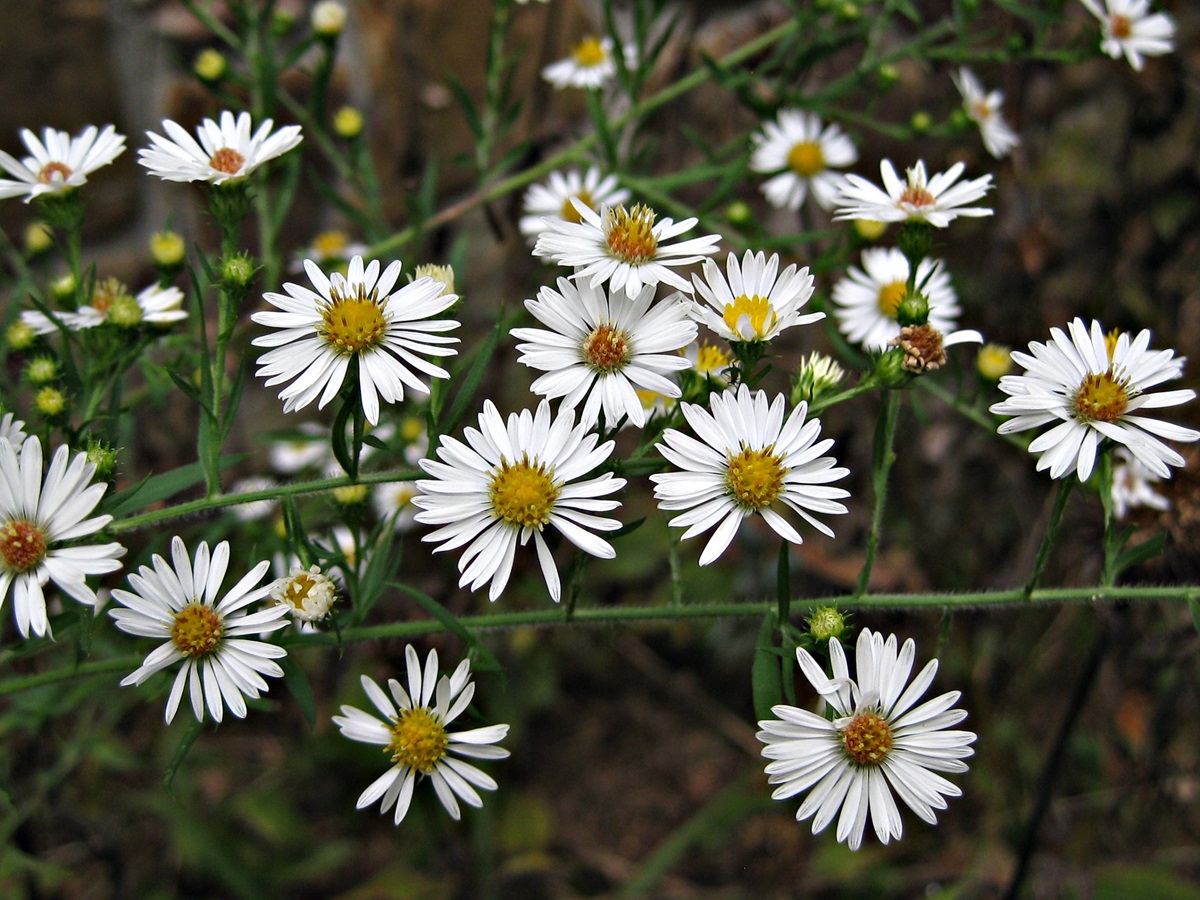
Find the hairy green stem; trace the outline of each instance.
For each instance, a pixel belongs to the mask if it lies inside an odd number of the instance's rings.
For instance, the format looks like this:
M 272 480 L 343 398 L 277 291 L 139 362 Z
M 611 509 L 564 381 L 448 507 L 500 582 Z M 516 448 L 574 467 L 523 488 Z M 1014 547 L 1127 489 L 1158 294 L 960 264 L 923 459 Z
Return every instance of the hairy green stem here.
M 1075 482 L 1074 477 L 1068 476 L 1060 480 L 1047 528 L 1035 560 L 1033 568 L 1024 588 L 1027 597 L 1031 597 L 1042 574 L 1059 531 L 1067 501 Z
M 899 397 L 896 391 L 886 390 L 882 392 L 883 408 L 877 424 L 874 445 L 871 480 L 874 497 L 874 505 L 863 565 L 858 578 L 856 594 L 866 595 L 881 534 L 890 470 L 895 458 L 893 448 L 899 408 Z

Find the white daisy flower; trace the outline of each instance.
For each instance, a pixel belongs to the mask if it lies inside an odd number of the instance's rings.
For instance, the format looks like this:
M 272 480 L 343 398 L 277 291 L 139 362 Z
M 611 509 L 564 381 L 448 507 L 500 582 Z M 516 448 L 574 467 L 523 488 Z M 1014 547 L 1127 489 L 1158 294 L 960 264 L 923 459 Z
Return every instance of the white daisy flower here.
M 328 615 L 337 598 L 336 584 L 321 571 L 320 566 L 313 564 L 307 570 L 299 565 L 292 565 L 288 575 L 276 579 L 269 587 L 269 597 L 276 604 L 282 605 L 297 623 L 308 623 L 320 621 Z
M 550 258 L 561 265 L 576 267 L 572 279 L 589 280 L 593 287 L 608 281 L 614 291 L 624 289 L 630 297 L 638 295 L 644 286 L 662 283 L 688 294 L 692 293 L 692 284 L 668 267 L 690 265 L 715 252 L 720 236 L 710 235 L 670 244 L 666 242 L 689 230 L 699 221 L 694 217 L 676 223 L 669 217 L 656 223 L 656 212 L 641 203 L 628 210 L 623 206 L 604 207 L 598 215 L 577 200 L 572 203 L 582 219 L 578 222 L 544 220 L 547 228 L 538 238 L 532 255 Z
M 1188 442 L 1200 439 L 1198 431 L 1135 414 L 1142 410 L 1175 406 L 1195 398 L 1193 389 L 1147 393 L 1149 388 L 1182 375 L 1183 358 L 1176 359 L 1173 350 L 1148 351 L 1151 333 L 1145 329 L 1132 338 L 1129 333 L 1110 334 L 1107 340 L 1099 321 L 1088 325 L 1078 317 L 1068 327 L 1069 334 L 1053 327 L 1051 343 L 1030 342 L 1030 354 L 1013 352 L 1012 359 L 1027 370 L 1024 374 L 1001 377 L 999 387 L 1009 398 L 990 407 L 991 413 L 1015 417 L 999 426 L 1002 435 L 1056 423 L 1052 428 L 1035 439 L 1028 449 L 1039 456 L 1037 470 L 1049 469 L 1052 478 L 1062 478 L 1078 470 L 1080 482 L 1089 479 L 1103 438 L 1123 446 L 1151 472 L 1162 478 L 1170 477 L 1169 466 L 1183 466 L 1184 458 L 1157 438 Z
M 630 192 L 620 186 L 615 175 L 604 176 L 596 166 L 589 166 L 586 172 L 581 175 L 578 169 L 550 173 L 547 184 L 533 184 L 526 192 L 523 203 L 524 214 L 519 222 L 519 229 L 528 239 L 534 239 L 548 228 L 542 217 L 576 223 L 581 222 L 581 215 L 576 211 L 573 201 L 577 200 L 593 211 L 622 204 L 630 198 Z
M 24 430 L 25 422 L 15 418 L 15 413 L 7 412 L 0 419 L 0 440 L 7 440 L 12 446 L 17 447 L 22 445 L 28 435 Z
M 295 437 L 274 441 L 269 448 L 269 458 L 271 466 L 276 472 L 288 475 L 294 475 L 307 469 L 326 469 L 332 462 L 327 429 L 315 422 L 306 422 L 297 426 Z
M 1080 0 L 1090 13 L 1100 21 L 1102 33 L 1101 50 L 1115 60 L 1124 55 L 1131 66 L 1139 72 L 1144 66 L 1143 56 L 1159 56 L 1172 52 L 1174 48 L 1175 22 L 1165 13 L 1150 13 L 1150 0 L 1103 0 L 1103 5 L 1097 0 Z
M 411 501 L 419 494 L 413 481 L 397 481 L 373 485 L 371 496 L 371 502 L 377 516 L 381 521 L 390 522 L 396 532 L 405 532 L 411 529 L 416 520 L 416 509 Z
M 144 323 L 157 326 L 165 326 L 187 318 L 187 312 L 183 309 L 184 293 L 175 286 L 163 287 L 156 283 L 150 285 L 135 296 L 115 277 L 96 282 L 89 303 L 72 312 L 59 312 L 54 315 L 67 328 L 74 331 L 92 328 L 108 323 L 121 327 L 132 328 Z M 48 315 L 36 310 L 22 312 L 22 320 L 40 334 L 49 334 L 59 330 L 56 324 Z
M 965 206 L 985 196 L 991 185 L 991 174 L 955 185 L 965 166 L 958 162 L 945 172 L 928 178 L 922 161 L 906 171 L 906 180 L 901 182 L 889 160 L 880 163 L 884 190 L 855 174 L 847 174 L 841 185 L 841 195 L 835 203 L 841 208 L 834 219 L 865 219 L 882 222 L 898 222 L 912 219 L 926 222 L 935 227 L 945 227 L 958 216 L 979 217 L 992 215 L 992 209 Z
M 1114 452 L 1113 480 L 1111 494 L 1113 509 L 1116 518 L 1124 519 L 1133 508 L 1144 507 L 1164 511 L 1170 508 L 1170 500 L 1165 496 L 1155 491 L 1153 486 L 1163 480 L 1151 471 L 1127 450 L 1122 446 Z
M 862 252 L 862 268 L 851 266 L 846 275 L 835 284 L 831 297 L 840 331 L 851 341 L 869 350 L 884 350 L 900 333 L 901 328 L 896 318 L 899 305 L 906 295 L 909 263 L 901 251 L 894 248 L 869 248 Z M 948 333 L 953 330 L 960 311 L 957 295 L 941 261 L 925 258 L 918 266 L 916 282 L 918 291 L 926 298 L 929 310 L 928 322 L 940 331 Z
M 259 358 L 258 375 L 267 379 L 266 386 L 290 382 L 280 394 L 286 412 L 303 408 L 319 398 L 318 407 L 323 408 L 337 395 L 351 365 L 356 365 L 359 391 L 367 420 L 374 426 L 379 422 L 379 397 L 390 404 L 403 400 L 405 388 L 427 394 L 430 389 L 412 370 L 431 377 L 449 378 L 448 372 L 418 355 L 449 356 L 458 352 L 447 345 L 459 342 L 457 338 L 440 334 L 458 327 L 458 321 L 434 318 L 454 304 L 458 296 L 442 293 L 442 284 L 430 278 L 421 278 L 394 291 L 402 266 L 397 260 L 381 272 L 378 260 L 364 266 L 361 256 L 352 258 L 346 275 L 336 272 L 328 276 L 310 259 L 304 267 L 317 292 L 291 282 L 284 285 L 285 294 L 267 293 L 264 298 L 279 310 L 254 313 L 251 320 L 276 330 L 251 341 L 256 346 L 274 348 Z
M 153 146 L 139 150 L 139 163 L 164 180 L 179 182 L 205 181 L 219 185 L 243 180 L 262 164 L 295 148 L 302 140 L 300 125 L 283 126 L 272 134 L 273 120 L 268 119 L 251 135 L 252 122 L 249 113 L 243 112 L 236 117 L 228 110 L 221 113 L 220 123 L 206 118 L 197 129 L 198 142 L 173 120 L 163 120 L 162 125 L 167 134 L 166 138 L 152 132 L 146 132 Z
M 962 67 L 952 78 L 962 97 L 964 110 L 979 128 L 984 145 L 990 154 L 997 159 L 1007 156 L 1020 142 L 1019 137 L 1004 119 L 1002 113 L 1003 93 L 996 90 L 987 93 L 970 68 Z
M 556 88 L 561 90 L 566 88 L 599 89 L 617 73 L 613 39 L 609 37 L 598 38 L 590 35 L 573 47 L 569 57 L 550 64 L 542 70 L 542 76 Z M 627 47 L 623 50 L 628 65 L 633 65 L 637 57 L 634 47 Z
M 229 509 L 240 522 L 258 521 L 266 518 L 275 512 L 279 504 L 276 498 L 268 498 L 236 504 Z M 238 480 L 230 486 L 229 495 L 235 495 L 276 489 L 279 485 L 274 479 L 263 475 L 253 475 Z
M 22 637 L 50 635 L 43 587 L 50 581 L 80 603 L 95 605 L 96 593 L 85 583 L 86 576 L 106 574 L 120 568 L 119 560 L 126 552 L 120 543 L 78 545 L 78 539 L 94 534 L 113 521 L 111 514 L 88 518 L 108 489 L 104 483 L 91 484 L 96 468 L 82 452 L 71 456 L 67 446 L 58 447 L 43 478 L 43 456 L 40 438 L 29 435 L 19 447 L 0 436 L 0 605 L 12 589 L 15 622 Z M 10 433 L 19 432 L 8 415 L 3 424 Z
M 382 798 L 381 813 L 395 806 L 394 821 L 398 826 L 408 812 L 417 780 L 429 779 L 440 802 L 454 820 L 460 819 L 459 800 L 478 809 L 483 803 L 476 789 L 496 790 L 498 786 L 490 776 L 458 757 L 477 759 L 505 759 L 510 752 L 495 745 L 507 736 L 509 725 L 501 724 L 450 733 L 446 728 L 468 708 L 475 694 L 468 660 L 464 659 L 450 676 L 439 676 L 437 650 L 429 651 L 423 670 L 415 649 L 409 644 L 405 651 L 408 680 L 408 691 L 395 679 L 388 679 L 389 697 L 372 678 L 361 676 L 362 688 L 382 718 L 346 704 L 341 707 L 342 715 L 331 719 L 347 739 L 382 746 L 394 765 L 360 795 L 355 808 L 366 808 Z
M 779 254 L 772 254 L 768 259 L 762 251 L 755 255 L 747 249 L 740 263 L 733 252 L 727 256 L 727 277 L 714 260 L 706 259 L 703 264 L 703 278 L 693 275 L 696 290 L 712 309 L 696 303 L 692 311 L 693 316 L 726 341 L 748 342 L 773 340 L 784 328 L 811 323 L 824 318 L 824 312 L 801 314 L 800 310 L 814 294 L 814 279 L 807 267 L 797 270 L 795 263 L 778 273 Z
M 759 513 L 775 532 L 792 543 L 802 543 L 802 537 L 780 512 L 789 508 L 814 527 L 831 538 L 834 532 L 811 513 L 840 514 L 848 511 L 837 499 L 849 496 L 848 491 L 826 485 L 850 474 L 848 469 L 836 466 L 836 459 L 822 455 L 834 444 L 831 439 L 817 441 L 822 424 L 816 417 L 806 422 L 807 403 L 800 403 L 784 421 L 785 397 L 778 394 L 769 406 L 765 390 L 752 393 L 744 383 L 735 391 L 710 396 L 712 412 L 691 403 L 680 404 L 685 418 L 699 439 L 668 428 L 656 449 L 681 472 L 651 474 L 660 508 L 667 512 L 684 511 L 668 524 L 686 529 L 681 539 L 688 539 L 715 528 L 698 561 L 703 567 L 718 558 L 727 548 L 744 519 Z
M 936 810 L 945 810 L 947 797 L 961 797 L 961 790 L 937 772 L 963 773 L 969 768 L 962 760 L 973 755 L 974 732 L 950 729 L 967 718 L 964 710 L 951 708 L 961 697 L 960 691 L 949 692 L 915 706 L 931 685 L 939 664 L 933 658 L 908 685 L 915 657 L 915 643 L 909 638 L 897 651 L 897 639 L 863 629 L 855 646 L 857 680 L 850 679 L 845 652 L 836 637 L 828 642 L 833 678 L 827 677 L 819 663 L 804 649 L 796 649 L 797 659 L 804 674 L 834 714 L 834 719 L 784 704 L 771 708 L 777 719 L 760 721 L 757 738 L 765 744 L 761 755 L 772 761 L 764 767 L 770 783 L 778 785 L 771 798 L 785 799 L 810 790 L 796 814 L 798 822 L 813 817 L 812 833 L 820 833 L 838 816 L 837 840 L 858 851 L 869 817 L 882 844 L 903 836 L 903 824 L 893 792 L 923 821 L 936 825 Z
M 727 348 L 706 342 L 694 342 L 685 349 L 684 354 L 691 365 L 691 370 L 705 378 L 710 378 L 722 385 L 728 385 L 729 381 L 727 371 L 733 364 L 734 360 Z
M 776 121 L 765 123 L 762 130 L 751 136 L 754 149 L 749 165 L 753 172 L 774 175 L 762 185 L 761 190 L 773 207 L 795 210 L 800 208 L 810 190 L 817 205 L 827 210 L 833 207 L 843 175 L 831 170 L 852 165 L 859 158 L 854 144 L 836 124 L 824 125 L 818 115 L 795 109 L 779 110 Z
M 533 414 L 527 409 L 503 419 L 490 399 L 479 416 L 479 429 L 467 427 L 464 441 L 445 436 L 436 452 L 440 461 L 422 459 L 421 466 L 433 479 L 416 482 L 421 494 L 411 501 L 418 507 L 417 522 L 443 526 L 424 537 L 424 541 L 441 542 L 438 552 L 467 547 L 458 564 L 461 584 L 475 590 L 490 581 L 489 600 L 496 601 L 509 580 L 516 548 L 533 540 L 551 599 L 559 602 L 562 584 L 543 531 L 551 525 L 578 548 L 596 557 L 610 559 L 616 555 L 610 544 L 588 531 L 617 531 L 620 521 L 593 514 L 610 511 L 621 505 L 615 500 L 599 499 L 624 488 L 625 480 L 608 473 L 580 481 L 609 458 L 615 444 L 611 440 L 597 446 L 598 436 L 582 424 L 576 426 L 573 410 L 562 409 L 552 418 L 549 402 L 544 399 Z
M 19 133 L 30 155 L 20 161 L 0 150 L 0 165 L 13 179 L 0 179 L 0 199 L 25 195 L 25 203 L 40 195 L 60 195 L 86 184 L 88 175 L 116 159 L 125 149 L 125 136 L 117 133 L 112 125 L 108 125 L 101 131 L 94 126 L 87 126 L 77 137 L 71 137 L 67 132 L 45 127 L 40 141 L 31 130 L 24 129 Z
M 603 410 L 607 427 L 614 427 L 624 416 L 640 428 L 645 422 L 645 412 L 636 390 L 640 388 L 678 399 L 681 390 L 668 376 L 689 366 L 688 360 L 678 353 L 696 337 L 697 329 L 681 296 L 677 293 L 654 305 L 655 287 L 647 285 L 634 297 L 587 283 L 573 284 L 566 278 L 558 278 L 558 290 L 544 285 L 535 299 L 525 300 L 526 308 L 549 329 L 515 328 L 510 333 L 518 340 L 519 362 L 546 373 L 535 380 L 530 390 L 549 399 L 562 398 L 562 408 L 573 409 L 583 403 L 580 424 L 595 426 Z
M 196 720 L 203 721 L 205 706 L 213 720 L 221 723 L 225 708 L 241 719 L 248 713 L 244 697 L 257 698 L 269 689 L 264 677 L 282 677 L 283 671 L 273 660 L 287 655 L 285 648 L 259 640 L 256 636 L 286 627 L 287 608 L 275 604 L 248 615 L 244 609 L 269 594 L 270 585 L 258 586 L 271 563 L 262 560 L 222 598 L 217 599 L 230 559 L 229 543 L 223 540 L 210 555 L 208 542 L 201 542 L 192 560 L 180 536 L 171 539 L 172 563 L 155 553 L 152 567 L 142 566 L 128 578 L 132 591 L 113 589 L 112 598 L 123 607 L 109 610 L 118 627 L 129 634 L 166 641 L 148 655 L 142 665 L 119 683 L 123 686 L 140 685 L 156 673 L 182 660 L 183 664 L 175 678 L 167 701 L 165 720 L 168 724 L 174 719 L 186 686 Z

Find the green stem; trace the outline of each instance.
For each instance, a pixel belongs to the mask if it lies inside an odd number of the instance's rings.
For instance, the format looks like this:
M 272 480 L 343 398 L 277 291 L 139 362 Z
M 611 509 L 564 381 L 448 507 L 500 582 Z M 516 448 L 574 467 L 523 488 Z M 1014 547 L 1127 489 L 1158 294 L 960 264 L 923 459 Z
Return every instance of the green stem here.
M 1049 522 L 1030 575 L 1023 589 L 1027 597 L 1031 597 L 1042 574 L 1059 531 L 1067 501 L 1076 481 L 1073 477 L 1067 476 L 1060 480 Z
M 886 390 L 882 392 L 882 408 L 875 435 L 871 478 L 874 502 L 871 524 L 868 535 L 864 561 L 858 580 L 856 594 L 866 595 L 881 534 L 890 470 L 895 458 L 893 447 L 899 408 L 899 398 L 896 391 Z

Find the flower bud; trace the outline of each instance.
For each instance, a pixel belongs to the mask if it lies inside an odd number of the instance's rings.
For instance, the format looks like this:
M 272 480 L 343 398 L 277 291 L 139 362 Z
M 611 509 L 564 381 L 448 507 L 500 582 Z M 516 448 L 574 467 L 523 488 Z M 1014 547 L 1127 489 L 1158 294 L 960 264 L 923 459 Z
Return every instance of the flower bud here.
M 58 301 L 64 301 L 73 298 L 76 290 L 76 279 L 71 273 L 67 273 L 49 282 L 49 287 L 52 294 Z
M 335 112 L 332 123 L 335 134 L 344 139 L 350 140 L 360 136 L 364 128 L 364 119 L 360 111 L 351 106 L 347 105 L 341 107 Z
M 844 378 L 845 373 L 837 362 L 828 356 L 814 352 L 806 360 L 802 361 L 796 373 L 789 401 L 794 406 L 802 402 L 811 402 L 834 391 Z
M 193 62 L 193 73 L 202 81 L 209 83 L 216 83 L 223 79 L 228 71 L 228 63 L 226 57 L 220 52 L 213 48 L 206 48 L 197 55 Z
M 24 372 L 25 379 L 32 385 L 44 385 L 54 381 L 59 375 L 57 362 L 53 357 L 45 356 L 39 356 L 29 361 Z
M 359 483 L 344 486 L 333 489 L 332 493 L 336 502 L 340 505 L 345 506 L 352 506 L 364 503 L 368 497 L 369 489 L 368 485 Z
M 852 221 L 855 232 L 861 239 L 867 242 L 875 242 L 884 234 L 887 228 L 887 223 L 881 221 L 866 219 L 856 219 Z
M 910 121 L 910 127 L 915 134 L 924 134 L 928 132 L 933 124 L 933 118 L 928 112 L 922 110 L 912 113 Z
M 127 328 L 136 328 L 143 320 L 143 310 L 136 298 L 127 294 L 122 294 L 115 298 L 106 315 L 107 321 L 120 327 Z
M 186 249 L 183 237 L 178 233 L 168 229 L 153 234 L 149 241 L 149 250 L 152 261 L 157 266 L 164 269 L 172 269 L 182 264 Z
M 839 638 L 845 631 L 847 625 L 846 616 L 835 607 L 819 607 L 814 610 L 808 620 L 808 627 L 809 633 L 817 642 L 824 643 L 835 638 Z
M 37 409 L 44 417 L 52 418 L 61 415 L 66 408 L 67 402 L 66 395 L 57 388 L 50 386 L 45 386 L 35 393 L 34 401 Z
M 927 298 L 919 293 L 906 293 L 896 309 L 896 321 L 902 326 L 923 325 L 928 321 L 929 309 Z
M 257 270 L 252 259 L 247 254 L 236 254 L 223 260 L 221 267 L 221 276 L 222 284 L 230 289 L 244 289 L 251 283 Z
M 888 90 L 898 82 L 900 78 L 900 73 L 898 68 L 894 64 L 888 63 L 884 63 L 879 66 L 876 71 L 876 81 L 878 88 L 882 91 Z
M 38 336 L 33 328 L 19 318 L 9 326 L 6 332 L 6 341 L 9 348 L 14 351 L 23 351 L 32 345 Z
M 96 467 L 96 477 L 105 480 L 110 480 L 115 471 L 118 455 L 118 451 L 106 443 L 89 436 L 85 447 L 86 459 Z
M 48 250 L 53 245 L 53 235 L 49 226 L 41 220 L 29 223 L 24 230 L 24 244 L 26 252 L 29 256 L 35 256 Z
M 310 19 L 310 23 L 314 33 L 323 38 L 335 38 L 343 31 L 347 17 L 347 11 L 345 6 L 337 0 L 322 0 L 313 7 Z
M 753 213 L 749 205 L 743 201 L 738 200 L 730 203 L 726 209 L 726 217 L 730 224 L 738 228 L 744 228 L 752 224 L 754 220 Z
M 987 343 L 980 348 L 976 361 L 977 370 L 983 378 L 990 381 L 997 382 L 1012 369 L 1011 351 L 1008 347 L 994 343 Z
M 905 352 L 897 346 L 886 351 L 876 360 L 874 376 L 882 387 L 890 389 L 904 388 L 912 379 L 912 375 L 905 367 Z
M 444 296 L 455 293 L 454 269 L 449 265 L 443 266 L 432 264 L 423 264 L 414 269 L 413 280 L 427 276 L 442 284 L 443 290 L 439 296 Z

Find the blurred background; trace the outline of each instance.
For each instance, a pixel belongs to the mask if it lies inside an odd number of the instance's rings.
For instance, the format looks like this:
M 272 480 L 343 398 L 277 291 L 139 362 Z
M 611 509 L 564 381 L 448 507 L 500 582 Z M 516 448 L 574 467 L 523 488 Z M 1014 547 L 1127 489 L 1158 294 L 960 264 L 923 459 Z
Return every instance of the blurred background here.
M 673 897 L 1002 897 L 1023 854 L 1029 866 L 1023 897 L 1200 897 L 1200 691 L 1197 631 L 1182 605 L 1117 604 L 854 615 L 853 624 L 916 639 L 919 659 L 942 658 L 934 691 L 961 690 L 978 752 L 936 829 L 906 814 L 904 840 L 882 848 L 870 838 L 858 854 L 793 820 L 797 802 L 772 803 L 758 752 L 749 674 L 758 625 L 753 619 L 612 628 L 521 629 L 485 635 L 503 669 L 479 674 L 477 704 L 486 722 L 509 722 L 511 759 L 486 766 L 501 788 L 456 824 L 425 791 L 401 827 L 353 802 L 382 769 L 376 751 L 341 739 L 328 720 L 341 703 L 364 705 L 357 676 L 391 677 L 402 671 L 402 641 L 295 652 L 316 694 L 313 726 L 280 686 L 246 719 L 204 729 L 166 791 L 161 784 L 190 722 L 161 723 L 167 678 L 138 691 L 117 688 L 118 676 L 84 680 L 0 697 L 0 895 L 16 897 L 311 897 L 394 898 L 652 896 Z M 1177 19 L 1176 53 L 1148 61 L 1142 73 L 1104 57 L 1068 69 L 1049 61 L 975 66 L 984 83 L 1006 91 L 1005 113 L 1023 140 L 1012 160 L 993 162 L 973 130 L 900 140 L 848 125 L 862 155 L 855 171 L 874 179 L 880 158 L 994 172 L 994 218 L 956 222 L 936 249 L 949 266 L 964 307 L 961 325 L 1017 348 L 1080 315 L 1123 329 L 1152 328 L 1155 346 L 1195 357 L 1200 324 L 1200 6 L 1179 0 L 1155 4 Z M 203 248 L 219 243 L 196 188 L 151 179 L 135 163 L 144 132 L 170 117 L 188 128 L 223 108 L 189 71 L 213 37 L 174 0 L 2 0 L 0 148 L 22 156 L 17 129 L 112 123 L 128 137 L 128 152 L 89 182 L 85 260 L 133 285 L 152 280 L 146 241 L 167 224 Z M 1009 588 L 1027 577 L 1049 514 L 1053 486 L 1025 455 L 923 391 L 911 390 L 904 404 L 885 537 L 871 586 L 880 592 Z M 471 137 L 449 79 L 481 97 L 490 1 L 351 0 L 332 96 L 363 111 L 384 214 L 397 230 L 409 222 L 415 195 L 432 185 L 438 210 L 472 195 Z M 454 218 L 403 251 L 404 265 L 455 260 L 465 351 L 556 273 L 532 259 L 517 227 L 522 192 Z M 526 103 L 510 138 L 531 165 L 590 128 L 580 94 L 553 91 L 537 73 L 602 25 L 597 2 L 553 0 L 514 8 L 510 45 L 523 48 L 513 82 Z M 838 458 L 852 469 L 850 514 L 834 523 L 837 540 L 807 535 L 792 564 L 798 599 L 853 591 L 869 519 L 871 429 L 877 398 L 867 395 L 824 416 Z M 674 3 L 677 24 L 654 67 L 660 87 L 785 20 L 783 2 Z M 587 567 L 582 604 L 668 600 L 667 531 L 644 486 L 623 496 L 622 519 L 651 518 L 611 563 Z M 715 146 L 751 133 L 759 120 L 711 82 L 655 113 L 648 174 L 676 171 L 698 161 L 693 132 Z M 1144 537 L 1167 531 L 1165 554 L 1128 575 L 1130 583 L 1200 583 L 1200 454 L 1191 451 L 1187 468 L 1163 488 L 1173 506 L 1132 518 Z M 773 591 L 776 542 L 764 533 L 744 531 L 719 565 L 700 571 L 695 546 L 682 547 L 685 598 L 761 600 Z M 194 410 L 174 401 L 136 411 L 127 452 L 134 471 L 162 471 L 193 461 Z M 863 102 L 887 123 L 907 123 L 921 110 L 943 123 L 959 104 L 948 63 L 904 64 L 894 87 Z M 1077 491 L 1043 585 L 1089 585 L 1099 576 L 1102 514 L 1095 496 Z M 400 577 L 462 615 L 485 611 L 486 600 L 456 588 L 453 570 L 411 536 L 400 545 Z M 234 448 L 251 452 L 238 477 L 268 468 L 265 433 L 290 427 L 273 392 L 249 384 Z M 726 196 L 680 195 L 719 229 L 729 203 L 740 199 L 753 211 L 746 235 L 799 231 L 795 215 L 769 209 L 750 178 Z M 302 190 L 282 242 L 289 256 L 329 229 L 349 227 L 317 190 Z M 487 382 L 504 411 L 529 405 L 528 377 L 505 340 Z M 933 379 L 945 389 L 990 402 L 995 388 L 976 376 L 969 350 Z M 500 603 L 511 611 L 548 603 L 530 558 Z M 776 390 L 803 353 L 834 346 L 819 326 L 780 345 Z M 70 644 L 47 657 L 0 651 L 3 678 L 71 664 Z M 0 226 L 16 245 L 34 210 L 14 200 L 0 205 Z M 132 646 L 101 618 L 92 653 L 129 654 Z M 373 622 L 423 617 L 399 594 L 380 601 Z M 1002 3 L 979 5 L 998 35 L 1021 33 Z M 236 526 L 230 515 L 178 527 L 217 540 Z M 812 84 L 854 65 L 853 48 L 806 73 Z M 1065 36 L 1096 29 L 1081 5 L 1068 2 Z M 451 636 L 422 640 L 450 665 L 464 650 Z M 162 552 L 163 534 L 131 535 L 131 560 L 143 546 Z M 823 249 L 810 245 L 782 255 L 805 265 Z M 279 0 L 304 28 L 308 4 Z M 1200 417 L 1193 403 L 1177 416 L 1194 428 Z M 825 297 L 839 271 L 817 273 Z M 296 73 L 287 88 L 303 96 L 306 77 Z M 1045 812 L 1033 837 L 1027 826 L 1040 803 Z M 269 522 L 249 541 L 269 544 Z M 3 647 L 17 642 L 5 616 Z M 5 295 L 7 316 L 24 298 Z M 931 17 L 945 4 L 917 3 Z

